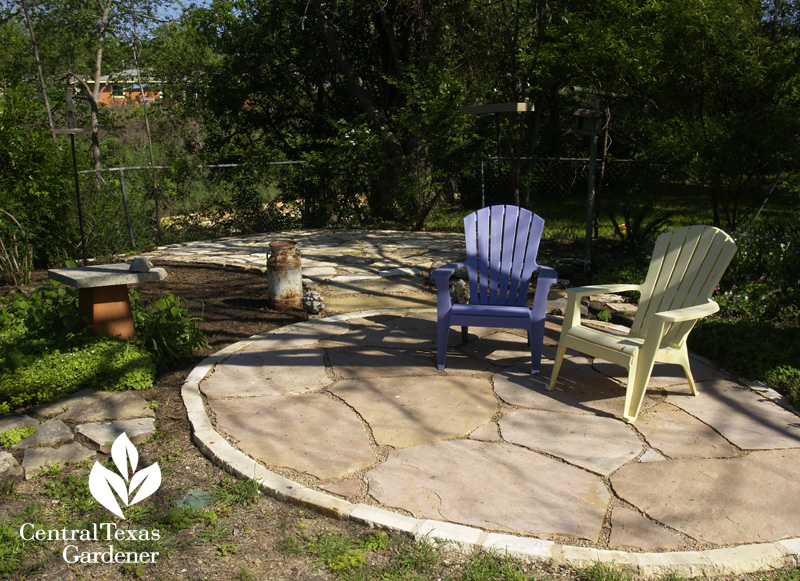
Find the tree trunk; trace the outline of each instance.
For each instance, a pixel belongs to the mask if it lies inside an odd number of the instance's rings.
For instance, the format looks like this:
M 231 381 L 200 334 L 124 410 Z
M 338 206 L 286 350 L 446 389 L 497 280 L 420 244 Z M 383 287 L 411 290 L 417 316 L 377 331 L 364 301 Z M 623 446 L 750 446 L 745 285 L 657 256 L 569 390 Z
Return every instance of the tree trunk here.
M 24 14 L 28 28 L 30 39 L 37 68 L 37 72 L 50 129 L 53 143 L 57 145 L 57 136 L 56 138 L 54 123 L 50 106 L 45 82 L 41 62 L 39 57 L 38 46 L 35 36 L 34 31 L 25 0 L 19 0 Z

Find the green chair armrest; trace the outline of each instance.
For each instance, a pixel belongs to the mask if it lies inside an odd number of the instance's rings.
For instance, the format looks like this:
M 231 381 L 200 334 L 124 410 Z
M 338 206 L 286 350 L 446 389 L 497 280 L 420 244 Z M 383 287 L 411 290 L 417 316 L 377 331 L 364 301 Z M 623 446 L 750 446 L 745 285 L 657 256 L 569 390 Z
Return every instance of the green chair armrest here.
M 627 284 L 609 284 L 605 285 L 592 285 L 580 287 L 576 287 L 565 289 L 569 296 L 573 294 L 580 297 L 597 294 L 606 294 L 630 291 L 638 291 L 641 285 Z
M 720 309 L 719 305 L 714 301 L 709 299 L 707 303 L 668 311 L 659 312 L 654 315 L 667 323 L 675 323 L 699 319 L 715 313 Z

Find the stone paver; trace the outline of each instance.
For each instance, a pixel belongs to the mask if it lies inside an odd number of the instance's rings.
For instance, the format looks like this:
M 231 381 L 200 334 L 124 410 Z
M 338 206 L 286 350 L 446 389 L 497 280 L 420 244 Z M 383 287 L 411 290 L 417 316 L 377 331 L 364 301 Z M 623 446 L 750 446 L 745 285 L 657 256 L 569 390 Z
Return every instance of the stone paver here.
M 110 453 L 111 446 L 118 436 L 124 432 L 132 444 L 137 445 L 146 441 L 155 434 L 155 420 L 151 417 L 126 420 L 117 420 L 108 422 L 85 424 L 78 426 L 76 432 L 87 438 L 102 452 L 106 454 Z
M 349 333 L 337 337 L 331 342 L 341 344 L 365 346 L 378 346 L 386 348 L 406 348 L 410 347 L 431 349 L 435 347 L 437 339 L 436 313 L 415 313 L 407 316 L 397 316 L 385 315 L 369 317 L 362 319 L 350 319 L 350 323 L 355 329 Z M 462 340 L 460 331 L 455 328 L 450 329 L 448 345 L 452 347 L 460 344 Z
M 327 359 L 309 366 L 334 372 L 320 393 L 242 397 L 251 393 L 242 380 L 224 399 L 206 399 L 221 430 L 239 449 L 269 466 L 305 472 L 322 480 L 318 489 L 348 500 L 365 491 L 380 505 L 407 511 L 420 521 L 416 528 L 403 516 L 402 530 L 430 531 L 456 546 L 470 546 L 485 531 L 548 538 L 573 538 L 596 543 L 605 538 L 603 549 L 559 545 L 559 558 L 575 564 L 596 559 L 627 559 L 636 571 L 662 571 L 671 563 L 687 571 L 717 571 L 719 567 L 707 552 L 666 553 L 662 559 L 605 550 L 613 548 L 660 551 L 681 550 L 692 538 L 714 547 L 748 541 L 748 535 L 734 536 L 723 508 L 757 494 L 757 483 L 767 481 L 768 470 L 780 471 L 794 460 L 766 455 L 757 463 L 717 426 L 717 421 L 681 409 L 679 403 L 703 399 L 681 395 L 682 385 L 666 379 L 666 390 L 650 390 L 635 426 L 619 421 L 624 399 L 624 380 L 608 378 L 606 364 L 568 353 L 556 391 L 545 391 L 553 361 L 543 359 L 541 375 L 528 373 L 525 331 L 476 328 L 471 343 L 512 345 L 521 352 L 522 365 L 505 367 L 490 360 L 491 346 L 486 354 L 460 344 L 460 332 L 453 328 L 446 371 L 435 370 L 435 313 L 377 314 L 373 311 L 335 319 L 349 330 L 315 339 L 306 333 L 294 352 L 327 354 Z M 258 338 L 217 365 L 202 386 L 230 366 L 248 369 L 239 358 L 279 351 L 279 332 Z M 764 395 L 737 387 L 749 406 L 771 406 L 767 416 L 784 418 L 772 436 L 791 437 L 791 426 L 778 405 Z M 780 508 L 775 504 L 765 503 L 742 510 L 742 515 L 760 514 L 737 525 L 742 531 Z M 376 523 L 395 522 L 379 509 L 352 506 L 352 518 Z M 772 525 L 750 539 L 750 543 L 795 534 L 793 526 Z M 724 468 L 735 474 L 703 489 L 696 472 L 717 473 Z M 788 475 L 783 476 L 779 498 L 791 498 L 795 491 Z M 549 322 L 546 329 L 547 348 L 554 349 L 559 327 Z M 733 490 L 749 472 L 756 473 L 742 498 Z M 378 446 L 391 450 L 385 459 L 369 444 L 370 435 Z M 709 366 L 698 375 L 711 378 L 714 369 Z M 707 504 L 720 509 L 716 512 L 696 508 Z M 736 462 L 750 462 L 753 467 L 737 468 Z M 319 494 L 309 488 L 305 502 Z M 303 377 L 291 380 L 302 390 Z M 777 521 L 793 521 L 793 514 Z
M 509 366 L 521 364 L 530 361 L 530 348 L 525 338 L 508 332 L 498 331 L 470 342 L 459 348 L 464 352 L 472 356 L 482 358 L 500 366 Z
M 659 363 L 654 366 L 648 386 L 649 389 L 659 389 L 672 388 L 667 390 L 669 393 L 682 394 L 687 394 L 691 393 L 685 373 L 680 365 Z M 624 367 L 596 358 L 593 362 L 593 367 L 599 372 L 620 382 L 622 386 L 627 386 L 628 373 Z M 705 381 L 720 377 L 722 372 L 695 358 L 691 358 L 690 365 L 695 382 Z
M 490 422 L 477 428 L 469 434 L 469 438 L 475 440 L 491 442 L 501 441 L 498 423 L 494 422 Z
M 77 392 L 73 395 L 63 400 L 35 408 L 32 413 L 35 417 L 47 419 L 55 417 L 63 421 L 69 420 L 79 422 L 88 422 L 115 419 L 128 419 L 142 417 L 154 417 L 154 413 L 142 395 L 134 391 L 122 392 L 108 392 L 85 389 Z
M 636 427 L 644 436 L 650 445 L 671 458 L 713 458 L 732 457 L 738 455 L 738 450 L 713 429 L 682 410 L 671 405 L 663 403 L 657 405 L 651 409 L 636 422 Z
M 334 312 L 351 312 L 366 309 L 408 309 L 432 307 L 436 307 L 436 298 L 434 294 L 424 294 L 386 295 L 371 296 L 355 295 L 340 296 L 325 298 L 325 305 L 328 310 Z
M 346 478 L 348 479 L 339 480 L 328 484 L 324 484 L 320 486 L 321 489 L 346 498 L 350 498 L 358 492 L 362 484 L 362 480 L 354 478 Z
M 497 411 L 497 403 L 488 380 L 465 377 L 452 378 L 440 377 L 413 378 L 399 377 L 342 381 L 331 387 L 331 391 L 355 409 L 370 426 L 379 446 L 389 445 L 396 449 L 419 445 L 441 440 L 465 436 L 481 425 L 489 421 Z
M 38 426 L 39 422 L 37 420 L 26 415 L 12 414 L 0 418 L 0 434 L 11 429 L 16 429 L 32 425 Z
M 469 344 L 461 346 L 458 328 L 452 330 L 445 372 L 435 370 L 435 312 L 375 314 L 374 310 L 436 308 L 432 286 L 421 281 L 431 267 L 464 259 L 463 234 L 305 230 L 192 243 L 158 249 L 151 257 L 231 265 L 264 270 L 268 241 L 285 237 L 299 240 L 305 280 L 318 283 L 329 312 L 374 312 L 290 326 L 285 333 L 267 333 L 231 347 L 191 375 L 184 390 L 199 447 L 240 475 L 252 474 L 277 496 L 317 507 L 325 513 L 422 537 L 429 534 L 461 549 L 504 548 L 520 558 L 588 566 L 595 562 L 619 563 L 646 577 L 673 571 L 686 576 L 733 573 L 773 567 L 800 557 L 800 536 L 791 467 L 796 465 L 800 448 L 798 415 L 778 407 L 770 395 L 745 389 L 730 376 L 698 360 L 691 361 L 701 394 L 691 398 L 680 367 L 658 365 L 637 423 L 631 427 L 620 422 L 626 375 L 621 367 L 568 353 L 555 392 L 545 392 L 560 327 L 548 320 L 541 375 L 528 374 L 524 331 L 471 328 Z M 231 383 L 221 399 L 207 399 L 217 428 L 243 452 L 269 466 L 304 472 L 323 481 L 308 487 L 271 472 L 232 447 L 210 428 L 199 389 L 203 374 L 216 368 L 204 381 L 210 389 L 214 376 L 268 366 L 257 359 L 275 350 L 320 352 L 304 370 L 327 374 L 329 382 L 313 387 L 296 375 L 287 387 L 282 364 L 272 366 L 282 379 L 272 395 L 247 396 L 247 378 Z M 450 427 L 451 411 L 472 394 L 469 385 L 493 387 L 495 417 L 456 413 L 471 428 Z M 451 439 L 413 446 L 414 438 L 431 426 L 458 433 Z M 105 409 L 95 414 L 70 410 L 67 424 L 113 419 Z M 367 488 L 375 503 L 412 512 L 414 517 L 368 504 L 352 504 Z M 445 389 L 448 382 L 460 385 L 441 403 L 423 388 Z M 614 425 L 640 436 L 636 443 L 625 436 L 592 427 Z M 687 536 L 717 549 L 684 551 Z M 137 410 L 130 418 L 153 417 L 142 399 Z M 36 418 L 53 418 L 66 410 L 55 406 Z M 576 457 L 582 450 L 595 466 L 583 466 Z M 88 398 L 107 407 L 100 392 Z M 558 300 L 549 300 L 549 313 L 558 309 Z M 392 440 L 381 452 L 373 445 Z M 403 442 L 410 446 L 382 454 Z M 599 475 L 608 473 L 611 482 L 604 484 Z M 601 325 L 624 333 L 625 327 Z M 609 551 L 616 547 L 640 552 Z
M 585 414 L 603 414 L 621 417 L 624 403 L 625 391 L 618 383 L 594 371 L 586 358 L 574 356 L 564 358 L 556 386 L 553 391 L 547 391 L 552 369 L 552 362 L 542 361 L 539 375 L 531 375 L 527 365 L 511 367 L 495 376 L 495 390 L 498 396 L 509 404 L 551 411 Z M 651 396 L 646 395 L 642 405 L 644 411 L 657 403 Z
M 620 496 L 653 518 L 700 541 L 723 545 L 777 540 L 782 538 L 800 536 L 800 504 L 794 501 L 800 494 L 800 483 L 793 468 L 800 459 L 800 449 L 753 452 L 744 457 L 725 459 L 684 459 L 632 464 L 623 467 L 611 477 L 611 485 Z
M 357 416 L 346 406 L 322 394 L 307 394 L 278 397 L 264 396 L 238 399 L 210 400 L 209 405 L 216 417 L 218 429 L 235 440 L 243 451 L 268 465 L 305 472 L 324 480 L 342 477 L 376 462 L 377 457 L 370 446 L 368 435 Z
M 489 530 L 527 535 L 543 535 L 566 534 L 595 541 L 599 537 L 610 497 L 601 480 L 585 472 L 544 456 L 506 444 L 459 440 L 414 447 L 391 453 L 385 463 L 367 473 L 370 495 L 383 504 L 403 509 L 420 518 L 428 518 L 475 526 Z
M 42 423 L 33 434 L 22 440 L 18 443 L 12 446 L 14 450 L 30 448 L 40 446 L 56 446 L 60 444 L 72 441 L 74 437 L 72 431 L 63 421 L 53 418 Z
M 308 348 L 296 348 L 267 351 L 248 350 L 231 355 L 226 361 L 224 366 L 220 367 L 203 382 L 201 389 L 206 396 L 213 399 L 238 396 L 277 395 L 318 391 L 332 382 L 325 372 L 324 351 Z
M 25 474 L 25 478 L 29 479 L 40 472 L 46 469 L 49 465 L 58 464 L 64 464 L 80 462 L 93 456 L 94 452 L 77 442 L 73 442 L 57 448 L 41 447 L 25 449 L 22 465 Z
M 698 384 L 699 395 L 695 397 L 668 396 L 666 401 L 677 406 L 710 425 L 732 443 L 744 449 L 768 449 L 800 447 L 800 416 L 775 404 L 767 405 L 764 397 L 738 384 L 725 380 L 703 382 Z
M 613 508 L 611 522 L 611 531 L 609 546 L 613 548 L 630 547 L 647 550 L 674 549 L 684 544 L 683 539 L 679 536 L 665 527 L 650 520 L 638 513 L 624 506 L 617 506 Z
M 537 451 L 544 452 L 605 476 L 636 457 L 642 452 L 643 444 L 628 425 L 614 418 L 562 413 L 538 410 L 519 410 L 508 413 L 499 420 L 500 432 L 505 440 Z
M 24 471 L 13 455 L 8 452 L 0 451 L 0 493 L 5 493 L 13 489 L 16 483 L 24 477 Z
M 246 346 L 242 351 L 264 351 L 269 349 L 307 347 L 321 341 L 332 338 L 350 331 L 350 326 L 346 323 L 339 321 L 331 321 L 320 320 L 307 322 L 302 325 L 292 325 L 279 332 L 268 333 L 260 336 Z
M 411 350 L 395 350 L 354 346 L 328 349 L 328 353 L 334 374 L 345 379 L 379 377 L 437 375 L 433 354 L 427 353 L 418 353 Z

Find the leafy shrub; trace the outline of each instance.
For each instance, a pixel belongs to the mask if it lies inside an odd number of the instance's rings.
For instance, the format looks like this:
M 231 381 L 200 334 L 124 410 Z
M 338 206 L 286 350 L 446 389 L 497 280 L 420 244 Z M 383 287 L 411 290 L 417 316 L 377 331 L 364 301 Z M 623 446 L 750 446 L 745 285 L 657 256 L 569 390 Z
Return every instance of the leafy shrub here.
M 712 318 L 699 322 L 689 339 L 690 348 L 716 361 L 729 371 L 748 378 L 762 381 L 786 395 L 800 408 L 800 305 L 798 301 L 800 290 L 797 273 L 800 268 L 800 228 L 794 221 L 784 224 L 750 225 L 732 233 L 738 245 L 738 251 L 721 283 L 715 298 L 720 305 L 720 312 Z
M 130 289 L 129 294 L 134 321 L 137 344 L 151 353 L 158 368 L 162 369 L 191 355 L 193 349 L 207 346 L 207 339 L 197 325 L 197 319 L 191 316 L 180 300 L 171 293 L 166 293 L 159 299 L 151 303 L 145 303 L 136 291 Z
M 104 338 L 64 352 L 55 349 L 29 364 L 0 375 L 0 414 L 7 413 L 16 407 L 51 402 L 66 396 L 78 389 L 84 387 L 113 391 L 129 389 L 145 389 L 152 386 L 156 370 L 152 359 L 147 352 L 137 345 L 111 338 Z
M 777 390 L 785 394 L 795 408 L 800 409 L 800 365 L 796 366 L 781 365 L 768 370 L 764 375 L 764 381 Z
M 28 295 L 17 289 L 8 299 L 0 299 L 0 361 L 4 350 L 12 343 L 15 351 L 26 353 L 38 353 L 47 346 L 58 345 L 62 348 L 76 346 L 86 341 L 89 336 L 80 326 L 78 314 L 78 294 L 75 289 L 59 287 L 57 283 L 50 281 Z
M 731 233 L 739 248 L 720 286 L 718 300 L 724 317 L 729 320 L 762 321 L 769 320 L 778 325 L 797 326 L 800 315 L 800 305 L 798 301 L 800 290 L 797 273 L 800 269 L 800 228 L 794 221 L 786 224 L 755 226 L 751 225 Z
M 25 239 L 34 242 L 34 263 L 40 266 L 57 261 L 64 248 L 74 248 L 79 240 L 76 221 L 64 218 L 74 215 L 70 208 L 74 197 L 71 193 L 72 160 L 62 145 L 53 144 L 48 126 L 42 123 L 41 104 L 30 98 L 26 91 L 5 85 L 0 100 L 2 119 L 0 123 L 0 207 L 13 215 L 27 235 Z
M 134 291 L 131 296 L 137 335 L 135 343 L 112 338 L 93 336 L 81 327 L 78 315 L 78 298 L 75 290 L 48 283 L 28 295 L 18 290 L 7 299 L 0 299 L 0 413 L 6 413 L 16 407 L 51 402 L 84 387 L 107 390 L 144 389 L 153 385 L 157 362 L 163 367 L 190 354 L 192 349 L 206 344 L 204 336 L 179 300 L 169 293 L 152 304 L 145 304 Z

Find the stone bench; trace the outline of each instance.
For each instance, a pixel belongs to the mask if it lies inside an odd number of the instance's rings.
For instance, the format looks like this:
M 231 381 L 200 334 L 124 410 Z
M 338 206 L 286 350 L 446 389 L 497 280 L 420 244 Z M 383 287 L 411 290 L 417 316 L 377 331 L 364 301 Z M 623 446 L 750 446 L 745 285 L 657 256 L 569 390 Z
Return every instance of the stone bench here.
M 48 271 L 48 278 L 79 289 L 79 315 L 82 321 L 88 320 L 94 333 L 129 339 L 134 338 L 134 327 L 128 293 L 127 285 L 150 282 L 157 282 L 166 278 L 167 272 L 162 268 L 150 268 L 144 272 L 135 272 L 130 270 L 130 265 L 126 263 L 52 269 Z

